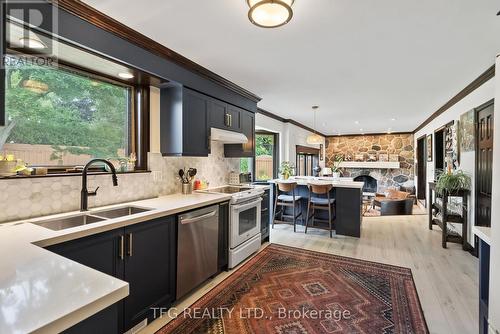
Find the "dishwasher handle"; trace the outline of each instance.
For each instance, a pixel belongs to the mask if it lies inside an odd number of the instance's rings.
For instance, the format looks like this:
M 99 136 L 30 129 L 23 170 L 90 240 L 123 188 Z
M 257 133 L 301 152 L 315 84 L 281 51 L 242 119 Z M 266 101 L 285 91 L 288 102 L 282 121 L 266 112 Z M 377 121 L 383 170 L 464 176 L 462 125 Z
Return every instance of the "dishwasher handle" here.
M 180 217 L 179 219 L 181 224 L 188 224 L 197 222 L 203 219 L 209 218 L 215 216 L 217 212 L 217 209 L 206 214 L 202 214 L 202 215 L 190 218 L 186 218 Z

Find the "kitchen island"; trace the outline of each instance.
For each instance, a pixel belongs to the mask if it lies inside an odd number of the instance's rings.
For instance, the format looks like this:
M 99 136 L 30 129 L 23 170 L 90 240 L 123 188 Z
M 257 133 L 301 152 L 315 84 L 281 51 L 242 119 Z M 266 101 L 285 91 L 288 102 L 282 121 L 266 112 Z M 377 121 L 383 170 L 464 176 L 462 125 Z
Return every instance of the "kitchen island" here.
M 303 212 L 303 218 L 305 219 L 307 212 L 307 203 L 309 195 L 309 190 L 307 185 L 311 183 L 320 184 L 332 184 L 333 187 L 330 193 L 331 198 L 335 198 L 335 204 L 336 210 L 334 226 L 337 235 L 342 235 L 360 238 L 361 234 L 362 210 L 362 190 L 364 183 L 355 181 L 351 178 L 339 178 L 335 179 L 330 177 L 290 177 L 288 180 L 278 179 L 268 181 L 273 184 L 277 182 L 296 182 L 298 186 L 295 194 L 302 197 L 301 201 L 301 205 Z M 317 215 L 321 217 L 321 212 Z

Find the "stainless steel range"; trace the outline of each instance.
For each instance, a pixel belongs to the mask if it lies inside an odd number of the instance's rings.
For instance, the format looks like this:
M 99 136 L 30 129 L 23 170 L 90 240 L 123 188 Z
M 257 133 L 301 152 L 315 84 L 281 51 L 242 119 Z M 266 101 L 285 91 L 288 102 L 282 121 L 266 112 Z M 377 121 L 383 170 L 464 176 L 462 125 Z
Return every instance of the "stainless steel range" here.
M 229 217 L 229 268 L 233 268 L 259 249 L 261 245 L 261 203 L 264 192 L 263 188 L 258 186 L 239 186 L 231 185 L 206 190 L 206 192 L 231 194 Z

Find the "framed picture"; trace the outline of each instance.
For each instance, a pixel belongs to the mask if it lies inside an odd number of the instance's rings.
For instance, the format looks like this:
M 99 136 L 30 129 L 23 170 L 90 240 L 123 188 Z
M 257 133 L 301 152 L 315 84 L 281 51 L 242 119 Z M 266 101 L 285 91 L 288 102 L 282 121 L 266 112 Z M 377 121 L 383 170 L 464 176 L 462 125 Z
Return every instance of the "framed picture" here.
M 323 161 L 323 144 L 320 144 L 319 151 L 319 155 L 320 161 Z
M 399 162 L 399 155 L 397 154 L 390 154 L 389 157 L 389 161 L 392 162 Z
M 377 160 L 377 155 L 375 154 L 368 154 L 368 158 L 367 161 L 372 162 L 378 161 Z
M 354 159 L 355 161 L 359 162 L 363 162 L 364 160 L 364 154 L 355 154 Z
M 387 154 L 379 154 L 379 161 L 381 162 L 385 162 L 389 161 L 389 155 Z
M 432 141 L 433 139 L 432 134 L 429 134 L 427 137 L 426 143 L 427 145 L 427 161 L 430 162 L 433 160 L 433 145 Z
M 474 114 L 474 110 L 470 110 L 460 116 L 459 127 L 459 132 L 460 152 L 466 152 L 473 151 L 475 148 L 475 137 Z

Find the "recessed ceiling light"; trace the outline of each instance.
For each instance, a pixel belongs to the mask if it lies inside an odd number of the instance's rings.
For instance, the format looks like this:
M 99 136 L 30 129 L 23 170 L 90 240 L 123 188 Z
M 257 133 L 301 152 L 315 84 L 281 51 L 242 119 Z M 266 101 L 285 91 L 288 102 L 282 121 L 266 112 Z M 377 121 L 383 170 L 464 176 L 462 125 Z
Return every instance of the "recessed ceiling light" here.
M 30 48 L 33 49 L 44 49 L 47 47 L 46 46 L 43 42 L 38 39 L 24 37 L 19 39 L 20 44 L 24 47 Z
M 391 121 L 396 121 L 396 118 L 391 118 Z
M 363 128 L 360 128 L 361 133 L 363 130 Z
M 359 124 L 359 120 L 358 122 L 357 120 L 353 123 L 358 124 Z
M 120 78 L 126 79 L 130 79 L 134 77 L 134 75 L 130 73 L 126 72 L 122 72 L 118 73 L 118 75 Z
M 134 75 L 128 72 L 122 72 L 118 73 L 118 75 L 120 78 L 126 79 L 130 79 L 134 77 Z

